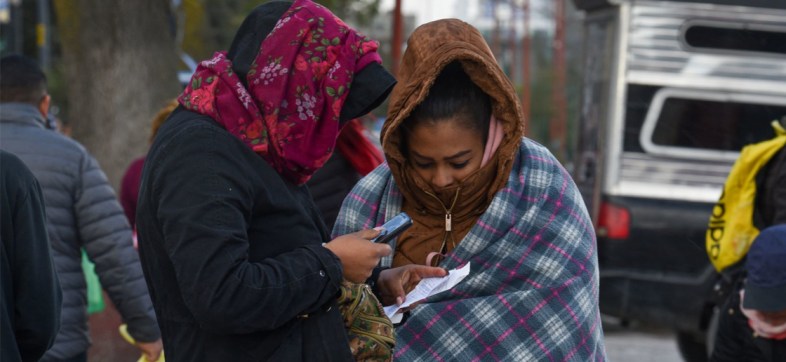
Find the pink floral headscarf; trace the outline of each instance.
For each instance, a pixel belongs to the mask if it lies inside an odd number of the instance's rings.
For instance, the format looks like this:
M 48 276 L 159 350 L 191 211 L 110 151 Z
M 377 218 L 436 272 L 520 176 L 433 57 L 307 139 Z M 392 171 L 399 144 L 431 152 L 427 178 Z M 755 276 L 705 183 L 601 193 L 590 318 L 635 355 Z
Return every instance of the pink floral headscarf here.
M 339 130 L 339 116 L 355 74 L 371 62 L 382 63 L 377 51 L 378 44 L 348 26 L 324 7 L 309 0 L 297 0 L 279 20 L 268 36 L 264 39 L 247 75 L 247 89 L 233 70 L 226 52 L 216 52 L 213 58 L 200 63 L 184 93 L 179 98 L 179 102 L 187 109 L 213 118 L 260 155 L 284 177 L 295 184 L 304 184 L 327 160 L 333 151 Z

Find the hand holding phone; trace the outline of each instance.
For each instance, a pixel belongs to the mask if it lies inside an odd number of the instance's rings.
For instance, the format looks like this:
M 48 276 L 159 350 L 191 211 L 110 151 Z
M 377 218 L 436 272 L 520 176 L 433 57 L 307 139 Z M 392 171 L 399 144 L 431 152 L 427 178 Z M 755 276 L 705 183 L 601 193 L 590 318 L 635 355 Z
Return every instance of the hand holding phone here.
M 413 224 L 412 219 L 404 212 L 402 212 L 384 224 L 382 225 L 382 229 L 379 235 L 370 241 L 377 243 L 387 243 L 396 237 Z
M 353 233 L 340 236 L 323 245 L 340 259 L 342 265 L 344 278 L 355 283 L 362 283 L 370 277 L 374 268 L 378 266 L 380 259 L 391 254 L 392 250 L 390 246 L 386 244 L 378 244 L 370 242 L 374 237 L 378 236 L 379 231 L 370 229 L 368 230 L 363 230 Z
M 341 236 L 324 245 L 341 260 L 345 278 L 356 283 L 361 283 L 370 277 L 373 269 L 378 265 L 380 258 L 390 255 L 392 251 L 387 243 L 412 225 L 412 219 L 405 213 L 401 213 L 383 225 L 378 234 L 375 230 L 364 230 Z M 376 235 L 372 239 L 370 235 Z

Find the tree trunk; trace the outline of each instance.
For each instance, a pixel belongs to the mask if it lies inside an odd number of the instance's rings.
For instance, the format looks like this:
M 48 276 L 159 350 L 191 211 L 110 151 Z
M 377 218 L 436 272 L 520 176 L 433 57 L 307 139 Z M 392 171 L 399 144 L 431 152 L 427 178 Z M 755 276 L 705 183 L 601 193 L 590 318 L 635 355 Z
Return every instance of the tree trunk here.
M 169 0 L 108 1 L 104 0 L 54 0 L 58 31 L 61 40 L 68 106 L 67 116 L 73 128 L 73 137 L 84 145 L 96 157 L 116 190 L 125 169 L 132 159 L 145 154 L 151 119 L 167 101 L 177 96 L 180 90 L 177 80 L 176 69 L 178 60 L 170 20 Z

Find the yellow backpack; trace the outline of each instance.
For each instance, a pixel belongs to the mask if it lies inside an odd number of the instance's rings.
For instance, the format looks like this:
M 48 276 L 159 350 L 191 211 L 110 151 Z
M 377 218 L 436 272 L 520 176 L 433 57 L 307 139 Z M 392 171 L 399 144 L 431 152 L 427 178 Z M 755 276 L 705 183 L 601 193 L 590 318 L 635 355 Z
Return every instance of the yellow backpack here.
M 772 125 L 777 135 L 773 139 L 743 147 L 740 156 L 734 164 L 727 179 L 719 200 L 713 209 L 706 235 L 706 250 L 711 261 L 715 268 L 719 272 L 741 260 L 747 253 L 752 242 L 759 232 L 753 222 L 754 206 L 756 194 L 756 175 L 778 151 L 786 145 L 786 130 L 775 120 Z

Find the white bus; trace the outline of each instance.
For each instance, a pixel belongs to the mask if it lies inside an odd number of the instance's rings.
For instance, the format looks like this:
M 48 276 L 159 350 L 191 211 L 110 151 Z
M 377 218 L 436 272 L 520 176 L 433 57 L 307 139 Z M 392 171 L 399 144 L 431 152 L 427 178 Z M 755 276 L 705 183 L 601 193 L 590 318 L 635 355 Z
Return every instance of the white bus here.
M 619 318 L 670 327 L 677 331 L 679 347 L 687 361 L 706 360 L 705 336 L 714 309 L 713 290 L 718 278 L 706 255 L 704 239 L 710 213 L 732 164 L 742 146 L 773 137 L 771 122 L 786 116 L 786 0 L 645 1 L 633 0 L 572 0 L 585 14 L 585 44 L 584 77 L 574 177 L 591 211 L 598 236 L 601 312 Z

